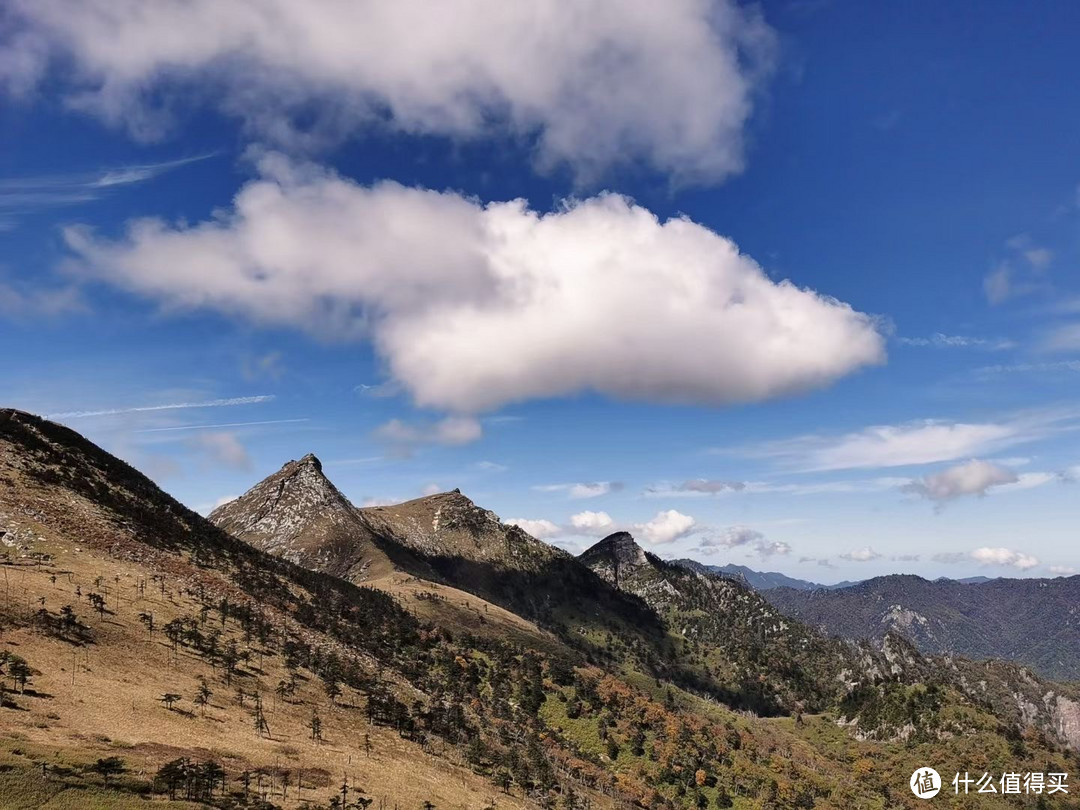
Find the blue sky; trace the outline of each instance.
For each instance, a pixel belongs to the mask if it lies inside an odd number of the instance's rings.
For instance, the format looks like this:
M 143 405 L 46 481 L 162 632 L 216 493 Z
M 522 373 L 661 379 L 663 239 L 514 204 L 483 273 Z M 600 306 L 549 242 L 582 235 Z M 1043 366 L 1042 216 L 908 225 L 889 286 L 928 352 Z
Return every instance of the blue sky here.
M 330 476 L 355 503 L 400 500 L 451 487 L 565 548 L 581 549 L 612 528 L 628 528 L 660 555 L 742 563 L 826 582 L 900 571 L 929 575 L 1055 576 L 1080 570 L 1075 531 L 1080 454 L 1080 168 L 1075 3 L 904 4 L 795 1 L 753 7 L 689 0 L 660 5 L 485 7 L 440 20 L 421 2 L 344 7 L 328 2 L 216 5 L 16 0 L 0 17 L 0 376 L 4 403 L 56 417 L 142 469 L 183 502 L 203 511 L 308 451 L 320 455 Z M 277 28 L 259 16 L 273 6 Z

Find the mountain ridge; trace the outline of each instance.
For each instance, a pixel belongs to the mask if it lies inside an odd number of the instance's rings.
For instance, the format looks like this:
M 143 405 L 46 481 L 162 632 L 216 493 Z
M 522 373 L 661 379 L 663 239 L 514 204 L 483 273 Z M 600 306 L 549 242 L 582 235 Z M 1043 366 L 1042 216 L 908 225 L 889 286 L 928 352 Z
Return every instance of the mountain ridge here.
M 0 529 L 6 530 L 0 564 L 22 590 L 0 604 L 0 628 L 31 665 L 33 686 L 23 695 L 5 687 L 0 711 L 0 805 L 13 778 L 40 786 L 40 763 L 59 766 L 46 788 L 85 807 L 89 788 L 109 794 L 101 806 L 122 806 L 133 795 L 161 794 L 162 784 L 143 776 L 178 760 L 211 763 L 221 750 L 233 807 L 245 805 L 244 773 L 275 774 L 261 797 L 290 810 L 309 800 L 321 806 L 335 794 L 340 773 L 374 799 L 468 807 L 497 796 L 500 806 L 691 808 L 741 799 L 782 810 L 806 807 L 878 806 L 937 745 L 960 757 L 1003 751 L 1017 766 L 1066 768 L 1062 744 L 1080 748 L 1080 703 L 1011 665 L 927 658 L 894 634 L 877 646 L 827 640 L 781 614 L 741 582 L 683 569 L 649 554 L 628 535 L 604 540 L 619 565 L 618 588 L 564 552 L 495 561 L 409 553 L 438 563 L 476 593 L 491 589 L 553 629 L 554 642 L 535 631 L 508 636 L 481 595 L 460 606 L 476 620 L 468 629 L 440 609 L 452 588 L 398 571 L 354 584 L 316 569 L 318 554 L 302 566 L 236 538 L 179 504 L 139 472 L 67 429 L 33 416 L 0 414 Z M 498 557 L 506 534 L 481 508 L 446 492 L 461 511 L 439 498 L 386 518 L 431 535 L 412 539 L 419 544 L 491 542 Z M 720 686 L 753 682 L 790 717 L 769 718 L 731 709 Z M 850 670 L 812 717 L 813 683 L 834 684 L 815 654 L 843 649 Z M 108 785 L 88 782 L 95 759 L 113 756 L 140 768 Z M 306 795 L 283 783 L 281 767 L 303 771 Z M 850 779 L 851 762 L 876 762 L 858 781 Z M 321 716 L 326 744 L 308 726 Z M 160 703 L 170 693 L 182 703 L 177 711 Z M 659 636 L 643 632 L 638 622 L 655 622 Z M 408 583 L 410 591 L 382 589 L 387 582 Z M 64 603 L 74 610 L 74 626 L 63 621 Z M 71 684 L 72 648 L 78 665 Z M 203 684 L 213 694 L 201 705 Z
M 975 658 L 1000 658 L 1025 664 L 1048 677 L 1062 679 L 1080 679 L 1080 576 L 1039 579 L 997 579 L 967 583 L 957 580 L 929 580 L 913 575 L 889 575 L 871 579 L 838 591 L 805 591 L 781 588 L 767 591 L 763 594 L 780 609 L 830 633 L 847 638 L 881 638 L 886 632 L 901 632 L 927 653 L 955 653 Z

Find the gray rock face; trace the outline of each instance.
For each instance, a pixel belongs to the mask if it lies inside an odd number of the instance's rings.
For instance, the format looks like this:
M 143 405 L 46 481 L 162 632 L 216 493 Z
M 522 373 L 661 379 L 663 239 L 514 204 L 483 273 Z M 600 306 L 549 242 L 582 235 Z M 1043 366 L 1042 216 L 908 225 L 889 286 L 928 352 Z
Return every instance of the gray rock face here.
M 258 548 L 302 565 L 356 581 L 390 570 L 389 562 L 378 548 L 372 528 L 348 500 L 324 475 L 320 461 L 311 453 L 298 460 L 289 462 L 278 472 L 261 481 L 245 494 L 213 511 L 208 518 L 224 530 Z
M 628 532 L 616 532 L 595 544 L 583 553 L 578 559 L 590 568 L 599 576 L 617 588 L 635 571 L 647 566 L 648 560 L 645 552 Z

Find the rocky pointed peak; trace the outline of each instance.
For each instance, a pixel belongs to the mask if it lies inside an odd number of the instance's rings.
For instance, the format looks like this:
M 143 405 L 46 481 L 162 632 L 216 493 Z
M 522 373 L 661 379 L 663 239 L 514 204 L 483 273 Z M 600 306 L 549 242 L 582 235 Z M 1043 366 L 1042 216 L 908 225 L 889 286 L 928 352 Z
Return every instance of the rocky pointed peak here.
M 296 462 L 292 462 L 300 466 L 308 466 L 314 468 L 315 471 L 322 473 L 322 462 L 312 453 L 308 453 Z
M 209 517 L 220 528 L 258 548 L 302 565 L 354 581 L 365 580 L 392 570 L 392 564 L 378 544 L 376 536 L 366 519 L 324 474 L 321 463 L 315 455 L 310 453 L 297 460 L 288 461 L 280 470 L 261 481 L 243 495 L 214 510 Z
M 289 461 L 280 470 L 261 481 L 244 494 L 214 510 L 210 515 L 211 521 L 232 534 L 243 539 L 262 538 L 260 546 L 267 550 L 303 533 L 306 526 L 320 520 L 330 519 L 337 524 L 356 520 L 355 510 L 349 502 L 323 473 L 321 464 L 316 456 L 308 454 L 300 459 Z
M 629 532 L 619 531 L 607 536 L 582 553 L 577 559 L 604 579 L 618 588 L 629 574 L 649 566 L 649 559 L 645 551 L 635 540 Z

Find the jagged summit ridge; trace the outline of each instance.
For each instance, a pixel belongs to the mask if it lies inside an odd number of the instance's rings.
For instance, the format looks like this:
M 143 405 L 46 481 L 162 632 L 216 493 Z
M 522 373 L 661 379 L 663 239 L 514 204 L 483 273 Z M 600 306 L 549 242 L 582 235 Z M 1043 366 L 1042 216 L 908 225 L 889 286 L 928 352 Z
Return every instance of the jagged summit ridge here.
M 564 552 L 530 536 L 517 526 L 504 524 L 497 514 L 476 504 L 457 489 L 427 496 L 394 505 L 364 508 L 359 510 L 368 522 L 383 536 L 427 557 L 454 557 L 503 565 L 532 567 L 556 556 L 568 556 Z

